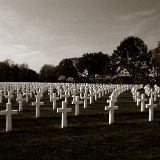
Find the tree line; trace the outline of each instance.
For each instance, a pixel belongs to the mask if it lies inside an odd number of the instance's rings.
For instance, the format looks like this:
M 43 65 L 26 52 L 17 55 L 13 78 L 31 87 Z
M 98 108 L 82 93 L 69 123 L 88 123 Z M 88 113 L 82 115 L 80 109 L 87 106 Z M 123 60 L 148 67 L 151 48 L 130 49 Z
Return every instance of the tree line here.
M 147 46 L 141 38 L 130 36 L 121 41 L 119 46 L 113 51 L 112 55 L 101 53 L 103 52 L 93 53 L 84 53 L 81 57 L 77 58 L 68 58 L 64 59 L 56 66 L 48 64 L 44 64 L 41 68 L 39 73 L 36 73 L 34 70 L 30 69 L 28 65 L 24 63 L 19 65 L 8 59 L 0 63 L 0 81 L 5 82 L 82 82 L 105 83 L 154 83 L 159 84 L 160 74 L 160 41 L 156 48 L 148 50 Z

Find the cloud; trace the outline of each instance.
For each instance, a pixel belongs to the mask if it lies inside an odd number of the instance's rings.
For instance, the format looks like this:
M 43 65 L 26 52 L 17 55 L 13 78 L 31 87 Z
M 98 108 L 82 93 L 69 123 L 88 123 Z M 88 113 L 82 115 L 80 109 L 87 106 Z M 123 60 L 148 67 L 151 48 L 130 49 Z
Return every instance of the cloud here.
M 136 12 L 131 14 L 119 16 L 115 18 L 117 21 L 122 23 L 125 24 L 125 27 L 124 27 L 127 32 L 128 29 L 127 35 L 139 35 L 144 32 L 147 34 L 153 30 L 155 30 L 160 27 L 160 13 L 158 7 L 157 8 L 145 11 Z
M 25 45 L 12 45 L 12 47 L 19 49 L 24 50 L 24 51 L 28 49 L 29 47 Z
M 129 21 L 134 19 L 134 20 L 138 18 L 143 18 L 144 17 L 151 16 L 156 13 L 154 12 L 157 12 L 157 9 L 153 9 L 146 11 L 142 11 L 136 12 L 126 15 L 118 16 L 114 18 L 121 21 Z
M 45 64 L 58 64 L 57 60 L 53 57 L 51 58 L 47 58 L 45 54 L 45 53 L 42 52 L 37 50 L 33 50 L 29 47 L 25 45 L 21 44 L 22 45 L 0 45 L 0 61 L 5 61 L 3 60 L 9 59 L 13 60 L 14 63 L 22 64 L 23 63 L 27 63 L 31 69 L 35 70 L 35 71 L 39 72 L 40 68 Z

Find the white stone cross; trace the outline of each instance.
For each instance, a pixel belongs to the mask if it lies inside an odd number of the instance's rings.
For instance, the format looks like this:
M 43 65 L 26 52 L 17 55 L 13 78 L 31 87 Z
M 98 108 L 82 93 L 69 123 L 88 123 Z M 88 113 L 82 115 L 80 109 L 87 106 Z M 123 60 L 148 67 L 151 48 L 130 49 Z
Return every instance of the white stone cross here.
M 145 94 L 141 94 L 141 98 L 139 100 L 141 103 L 141 112 L 144 112 L 145 110 L 145 103 L 147 100 L 147 98 L 145 98 Z
M 102 95 L 103 97 L 104 95 L 104 88 L 101 89 Z
M 84 99 L 84 108 L 88 107 L 87 106 L 87 101 L 89 98 L 87 94 L 87 92 L 85 92 L 84 95 L 85 96 L 80 98 L 83 99 Z
M 59 97 L 56 97 L 56 93 L 53 93 L 51 99 L 52 102 L 53 100 L 53 110 L 56 109 L 56 101 L 59 100 Z
M 19 94 L 18 97 L 20 98 L 16 98 L 16 102 L 17 100 L 19 104 L 19 111 L 22 111 L 23 109 L 23 101 L 24 99 L 22 94 Z
M 99 99 L 101 96 L 101 89 L 99 89 L 98 91 Z
M 94 94 L 92 90 L 90 90 L 90 94 L 88 95 L 90 98 L 90 104 L 94 103 L 93 102 L 93 98 Z
M 76 89 L 73 89 L 72 93 L 73 92 L 72 94 L 73 100 L 74 101 L 75 101 L 76 93 Z
M 40 105 L 44 105 L 44 102 L 40 102 L 41 97 L 41 93 L 39 91 L 37 96 L 35 96 L 36 98 L 36 102 L 32 102 L 32 105 L 36 105 L 36 117 L 39 117 L 40 115 Z
M 152 88 L 149 93 L 150 93 L 151 98 L 153 98 L 154 90 Z
M 111 100 L 108 100 L 109 104 L 109 106 L 105 106 L 105 110 L 109 110 L 109 124 L 115 123 L 114 122 L 114 110 L 118 109 L 118 106 L 114 106 L 115 102 Z
M 158 106 L 156 105 L 158 104 L 154 104 L 154 99 L 153 98 L 149 98 L 149 104 L 146 104 L 146 108 L 149 108 L 149 121 L 153 121 L 154 117 L 153 109 Z
M 82 86 L 81 88 L 80 86 L 80 92 L 79 90 L 80 97 L 81 99 L 83 92 L 84 94 L 83 90 Z
M 2 103 L 2 99 L 3 93 L 2 94 L 3 90 L 0 90 L 0 103 Z
M 5 95 L 5 98 L 8 98 L 8 103 L 11 103 L 11 98 L 13 98 L 13 96 L 11 92 L 12 91 L 8 91 L 8 95 Z
M 64 95 L 61 96 L 64 97 L 65 97 L 65 102 L 69 103 L 68 102 L 68 100 L 69 94 L 68 96 L 68 91 L 66 90 Z
M 63 93 L 62 89 L 60 89 L 58 90 L 58 94 L 60 98 L 61 100 L 62 98 L 62 93 Z
M 75 104 L 75 115 L 79 115 L 79 104 L 83 104 L 83 101 L 79 101 L 79 96 L 76 96 L 75 99 L 75 101 L 72 101 L 72 104 Z
M 50 98 L 50 103 L 52 101 L 53 91 L 53 89 L 51 87 L 48 94 Z
M 26 102 L 28 102 L 29 90 L 28 92 L 29 89 L 27 85 L 26 90 L 26 92 L 22 94 L 25 95 L 26 95 Z
M 137 92 L 136 99 L 137 97 L 137 105 L 138 107 L 140 103 L 140 99 L 141 97 L 140 92 Z
M 154 101 L 157 101 L 158 90 L 154 90 L 154 94 L 153 92 L 154 97 Z
M 67 108 L 66 104 L 67 106 L 67 102 L 66 101 L 62 101 L 62 108 L 59 108 L 57 109 L 57 113 L 62 113 L 62 119 L 61 124 L 61 128 L 67 127 L 67 113 L 72 111 L 72 109 L 71 108 Z
M 12 129 L 12 117 L 10 117 L 14 114 L 17 114 L 17 110 L 12 110 L 11 107 L 11 103 L 6 103 L 6 110 L 1 111 L 0 114 L 2 115 L 6 115 L 6 132 L 9 131 L 13 130 Z
M 136 89 L 133 93 L 133 97 L 135 102 L 137 101 L 137 91 Z
M 95 100 L 97 100 L 97 89 L 94 89 L 94 92 Z

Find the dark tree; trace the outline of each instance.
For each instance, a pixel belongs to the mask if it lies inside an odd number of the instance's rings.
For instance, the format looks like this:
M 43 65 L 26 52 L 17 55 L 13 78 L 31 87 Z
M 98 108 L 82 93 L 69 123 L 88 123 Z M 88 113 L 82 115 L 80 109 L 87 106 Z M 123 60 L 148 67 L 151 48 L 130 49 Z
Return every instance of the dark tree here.
M 43 82 L 56 82 L 58 80 L 55 66 L 46 64 L 40 69 L 39 76 L 39 80 Z
M 9 75 L 10 67 L 8 63 L 6 62 L 8 61 L 3 61 L 5 62 L 0 62 L 0 81 L 3 82 L 8 82 L 9 80 Z
M 57 71 L 59 76 L 65 76 L 66 78 L 66 79 L 70 77 L 74 78 L 75 80 L 77 78 L 78 74 L 75 66 L 74 65 L 72 60 L 70 59 L 63 59 L 59 64 L 57 67 Z
M 151 50 L 150 49 L 151 56 L 152 54 L 151 65 L 150 70 L 152 75 L 154 76 L 156 81 L 157 85 L 159 85 L 160 71 L 160 42 L 159 40 L 158 45 L 155 49 Z
M 79 62 L 77 66 L 78 70 L 81 74 L 86 76 L 87 77 L 87 81 L 89 81 L 90 76 L 93 76 L 94 80 L 95 83 L 96 74 L 97 75 L 103 75 L 107 73 L 108 72 L 107 70 L 109 66 L 108 63 L 109 65 L 109 56 L 106 54 L 104 54 L 101 52 L 97 53 L 89 53 L 83 54 L 83 55 L 80 59 L 79 57 Z
M 18 82 L 19 80 L 19 76 L 20 70 L 18 64 L 13 64 L 10 66 L 9 77 L 9 81 L 12 82 Z
M 151 57 L 147 50 L 147 46 L 140 38 L 131 36 L 132 37 L 128 37 L 123 40 L 114 52 L 112 56 L 112 57 L 118 66 L 119 67 L 119 71 L 122 70 L 127 70 L 132 80 L 132 83 L 134 83 L 134 80 L 138 80 L 139 76 L 139 72 L 143 69 L 144 69 L 144 65 L 147 70 L 148 68 Z

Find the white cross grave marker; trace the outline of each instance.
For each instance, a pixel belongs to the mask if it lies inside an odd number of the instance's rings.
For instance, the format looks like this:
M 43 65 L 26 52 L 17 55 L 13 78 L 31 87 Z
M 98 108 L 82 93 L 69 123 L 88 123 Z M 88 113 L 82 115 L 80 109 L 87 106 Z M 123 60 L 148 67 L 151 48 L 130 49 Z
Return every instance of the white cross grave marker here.
M 32 102 L 32 105 L 36 105 L 36 117 L 39 117 L 40 115 L 40 105 L 44 105 L 44 102 L 40 102 L 41 96 L 41 92 L 38 92 L 38 95 L 34 97 L 36 97 L 36 102 Z
M 63 93 L 62 89 L 60 89 L 58 90 L 58 94 L 60 98 L 61 100 L 62 98 L 62 93 Z
M 142 98 L 138 100 L 141 101 L 141 112 L 144 112 L 145 110 L 145 103 L 147 100 L 147 98 L 145 98 L 145 94 L 142 94 L 141 97 Z
M 136 99 L 137 97 L 137 105 L 138 107 L 140 103 L 140 99 L 141 97 L 140 92 L 137 92 Z
M 62 113 L 62 119 L 61 124 L 61 128 L 67 127 L 67 117 L 66 117 L 68 112 L 71 112 L 73 110 L 71 108 L 67 108 L 66 104 L 67 106 L 67 102 L 66 101 L 62 101 L 62 108 L 58 108 L 57 111 L 57 113 Z
M 65 97 L 65 102 L 69 103 L 68 102 L 68 100 L 69 94 L 68 96 L 68 91 L 66 90 L 64 95 L 61 96 L 64 97 Z
M 26 89 L 26 93 L 23 93 L 23 95 L 26 95 L 26 102 L 28 102 L 29 93 L 29 89 L 27 85 Z
M 95 100 L 97 100 L 97 89 L 94 89 L 94 92 Z
M 79 115 L 79 104 L 83 104 L 83 102 L 81 101 L 79 101 L 79 96 L 76 96 L 75 99 L 75 101 L 72 101 L 72 104 L 75 104 L 75 115 Z
M 80 98 L 83 99 L 84 99 L 84 108 L 88 107 L 87 106 L 87 99 L 89 99 L 88 95 L 87 97 L 87 92 L 85 92 L 84 95 L 85 96 Z
M 73 99 L 74 102 L 75 100 L 75 99 L 77 92 L 76 94 L 76 89 L 73 89 L 72 93 L 73 91 L 72 95 Z
M 2 102 L 2 98 L 3 94 L 2 92 L 4 91 L 0 90 L 0 104 Z
M 50 103 L 52 101 L 53 91 L 53 89 L 51 87 L 48 94 L 50 97 Z
M 9 91 L 8 90 L 8 95 L 5 95 L 5 98 L 8 98 L 8 103 L 11 103 L 11 98 L 13 98 L 13 96 L 11 92 Z
M 146 108 L 149 108 L 149 121 L 153 121 L 154 117 L 153 109 L 158 106 L 156 105 L 158 104 L 154 104 L 154 99 L 153 98 L 149 98 L 149 104 L 146 104 Z
M 17 100 L 19 104 L 19 111 L 22 111 L 23 109 L 23 101 L 24 99 L 22 94 L 18 94 L 20 95 L 18 97 L 20 98 L 16 98 L 16 102 Z
M 93 102 L 93 98 L 94 94 L 92 90 L 90 90 L 90 95 L 89 93 L 90 99 L 90 104 L 94 103 Z
M 109 106 L 105 106 L 105 110 L 109 110 L 109 124 L 115 123 L 114 122 L 114 110 L 118 109 L 118 106 L 114 106 L 115 102 L 111 100 L 108 100 L 109 104 Z
M 0 114 L 2 115 L 6 115 L 6 132 L 9 131 L 13 130 L 12 129 L 12 120 L 11 116 L 14 114 L 17 114 L 17 110 L 12 110 L 11 107 L 11 103 L 6 103 L 6 110 L 1 111 Z
M 56 109 L 56 101 L 59 100 L 59 97 L 56 97 L 56 93 L 51 94 L 54 96 L 52 98 L 51 96 L 51 101 L 53 101 L 53 110 Z

